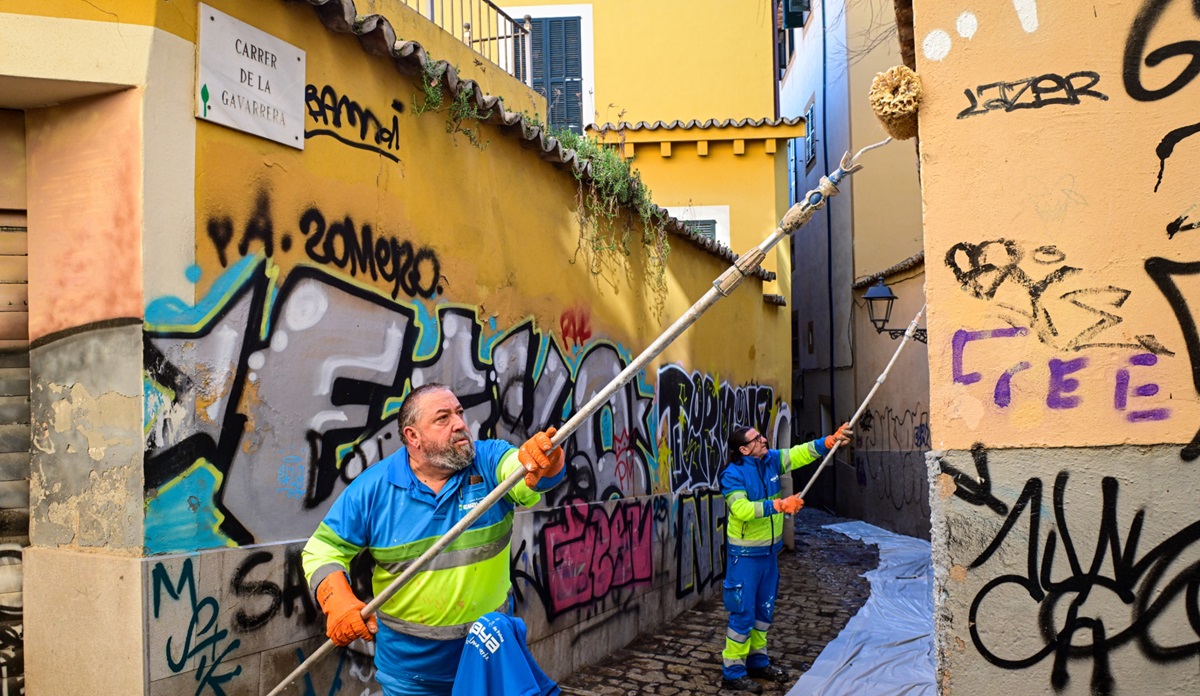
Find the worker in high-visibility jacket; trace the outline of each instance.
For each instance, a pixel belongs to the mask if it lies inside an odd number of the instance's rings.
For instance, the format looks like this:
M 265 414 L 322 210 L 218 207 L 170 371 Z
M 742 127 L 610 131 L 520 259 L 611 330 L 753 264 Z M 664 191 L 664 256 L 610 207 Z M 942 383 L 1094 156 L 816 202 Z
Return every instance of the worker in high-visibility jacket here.
M 780 683 L 788 682 L 788 673 L 771 662 L 766 650 L 767 636 L 772 620 L 779 579 L 777 556 L 781 548 L 786 514 L 796 514 L 804 503 L 797 495 L 781 498 L 781 477 L 824 456 L 836 442 L 848 443 L 852 432 L 846 423 L 832 435 L 784 450 L 768 449 L 765 437 L 752 427 L 735 427 L 728 439 L 729 464 L 720 475 L 720 486 L 726 502 L 727 516 L 727 565 L 724 586 L 724 603 L 729 616 L 723 659 L 722 680 L 723 689 L 761 693 L 763 688 L 752 679 L 758 678 Z
M 340 495 L 301 553 L 305 576 L 327 618 L 327 635 L 338 645 L 347 645 L 357 638 L 375 641 L 376 677 L 386 696 L 418 694 L 450 694 L 466 638 L 474 622 L 489 612 L 508 610 L 510 591 L 510 543 L 514 505 L 531 506 L 564 478 L 564 452 L 550 444 L 555 428 L 538 433 L 517 448 L 502 440 L 473 441 L 459 399 L 443 384 L 426 384 L 410 392 L 397 415 L 403 448 L 362 472 Z M 365 604 L 352 591 L 348 578 L 349 562 L 365 548 L 376 562 L 371 585 L 378 594 L 520 466 L 528 470 L 525 478 L 379 608 L 378 613 L 364 621 L 360 614 Z

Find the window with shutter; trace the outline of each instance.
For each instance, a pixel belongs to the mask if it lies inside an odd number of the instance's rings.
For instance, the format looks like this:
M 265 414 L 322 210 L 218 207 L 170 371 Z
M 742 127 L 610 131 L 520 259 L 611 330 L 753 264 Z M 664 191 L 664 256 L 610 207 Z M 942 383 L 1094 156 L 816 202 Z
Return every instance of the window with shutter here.
M 805 120 L 806 132 L 804 140 L 804 154 L 806 166 L 811 166 L 816 161 L 815 140 L 815 105 L 810 105 L 805 114 Z
M 566 128 L 582 136 L 583 130 L 583 105 L 581 19 L 577 17 L 531 19 L 531 81 L 533 89 L 546 97 L 548 105 L 548 125 L 558 128 Z M 516 55 L 516 77 L 525 81 L 525 48 L 518 41 Z
M 713 219 L 697 220 L 684 221 L 685 226 L 694 234 L 716 240 L 716 230 L 717 222 L 714 218 Z

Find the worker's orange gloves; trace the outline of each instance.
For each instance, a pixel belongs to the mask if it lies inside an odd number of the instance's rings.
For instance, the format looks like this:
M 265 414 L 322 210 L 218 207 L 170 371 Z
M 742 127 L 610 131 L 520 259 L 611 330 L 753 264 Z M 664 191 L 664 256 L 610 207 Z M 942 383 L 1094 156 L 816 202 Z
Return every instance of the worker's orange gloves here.
M 824 444 L 827 449 L 832 449 L 835 443 L 840 443 L 843 445 L 848 445 L 852 442 L 850 439 L 854 432 L 850 427 L 849 423 L 843 423 L 834 434 L 830 435 L 825 438 Z
M 518 459 L 528 472 L 524 479 L 527 486 L 531 489 L 535 487 L 540 479 L 544 477 L 554 477 L 562 470 L 565 460 L 565 453 L 561 447 L 553 447 L 551 439 L 557 432 L 556 428 L 552 427 L 544 431 L 537 433 L 520 446 L 518 453 Z
M 316 597 L 327 618 L 327 635 L 337 646 L 347 646 L 357 638 L 372 640 L 377 630 L 377 622 L 374 615 L 364 621 L 360 614 L 366 603 L 359 600 L 351 588 L 344 572 L 334 572 L 325 578 L 317 588 Z
M 776 512 L 787 514 L 795 514 L 801 510 L 803 506 L 803 500 L 796 495 L 793 495 L 788 497 L 771 501 Z

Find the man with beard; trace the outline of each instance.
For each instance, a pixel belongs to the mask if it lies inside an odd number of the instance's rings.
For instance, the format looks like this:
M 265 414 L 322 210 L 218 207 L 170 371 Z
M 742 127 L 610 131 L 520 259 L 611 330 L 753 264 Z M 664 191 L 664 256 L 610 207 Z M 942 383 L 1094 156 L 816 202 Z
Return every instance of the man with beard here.
M 459 399 L 446 386 L 432 383 L 415 388 L 407 397 L 397 415 L 403 448 L 364 471 L 343 491 L 302 551 L 305 576 L 327 618 L 327 635 L 337 645 L 347 645 L 357 638 L 377 641 L 375 653 L 376 676 L 386 695 L 449 694 L 471 624 L 487 613 L 508 608 L 510 591 L 510 538 L 515 505 L 530 506 L 564 477 L 564 452 L 551 446 L 554 427 L 536 434 L 517 449 L 503 440 L 473 441 Z M 348 580 L 349 562 L 365 548 L 374 560 L 373 589 L 378 594 L 520 466 L 528 470 L 525 478 L 379 608 L 378 613 L 364 622 L 360 613 L 365 604 L 354 595 Z

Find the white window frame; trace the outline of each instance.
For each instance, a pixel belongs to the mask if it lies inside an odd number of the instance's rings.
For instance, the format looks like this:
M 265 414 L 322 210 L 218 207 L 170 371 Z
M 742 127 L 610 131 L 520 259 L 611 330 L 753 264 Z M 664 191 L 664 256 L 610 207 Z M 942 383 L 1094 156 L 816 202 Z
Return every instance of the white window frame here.
M 666 210 L 674 217 L 685 222 L 701 220 L 716 220 L 715 232 L 716 241 L 730 249 L 730 205 L 709 205 L 703 206 L 689 205 L 687 206 L 667 206 Z
M 517 22 L 523 24 L 525 14 L 535 18 L 580 17 L 580 24 L 582 92 L 583 96 L 582 111 L 582 124 L 584 128 L 595 123 L 595 99 L 594 90 L 595 80 L 593 18 L 593 9 L 591 4 L 562 4 L 564 5 L 500 6 L 503 10 Z

